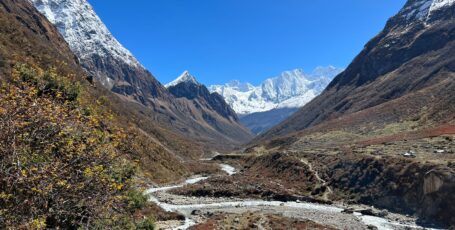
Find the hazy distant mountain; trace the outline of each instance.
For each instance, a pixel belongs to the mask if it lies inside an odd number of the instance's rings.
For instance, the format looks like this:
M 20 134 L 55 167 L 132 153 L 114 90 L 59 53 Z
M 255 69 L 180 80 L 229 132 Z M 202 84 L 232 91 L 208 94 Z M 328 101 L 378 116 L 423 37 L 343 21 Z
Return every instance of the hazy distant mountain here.
M 278 123 L 293 113 L 289 111 L 295 111 L 306 104 L 323 91 L 333 78 L 344 69 L 329 66 L 327 67 L 318 67 L 310 74 L 306 74 L 300 69 L 284 72 L 279 76 L 267 79 L 258 86 L 254 86 L 249 83 L 245 83 L 235 80 L 223 85 L 213 85 L 209 87 L 210 91 L 218 93 L 224 97 L 226 101 L 240 116 L 240 121 L 256 134 L 260 133 Z

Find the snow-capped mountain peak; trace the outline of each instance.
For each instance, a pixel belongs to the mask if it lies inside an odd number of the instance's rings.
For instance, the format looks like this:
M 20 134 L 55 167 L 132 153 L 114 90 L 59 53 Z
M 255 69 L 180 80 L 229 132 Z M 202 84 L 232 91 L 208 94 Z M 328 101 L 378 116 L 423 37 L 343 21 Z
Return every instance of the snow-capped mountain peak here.
M 135 65 L 140 65 L 134 56 L 124 47 L 118 42 L 98 16 L 95 12 L 90 4 L 85 0 L 30 0 L 40 12 L 44 14 L 58 29 L 68 42 L 73 52 L 88 55 L 94 52 L 113 55 L 115 57 L 124 61 L 128 64 Z
M 83 63 L 93 62 L 92 57 L 97 56 L 106 60 L 111 59 L 119 63 L 123 63 L 130 66 L 143 68 L 136 58 L 123 46 L 118 42 L 95 12 L 90 4 L 85 0 L 29 0 L 43 15 L 47 17 L 50 22 L 54 24 L 65 39 L 74 53 L 79 57 Z M 92 74 L 99 75 L 101 82 L 110 89 L 112 82 L 109 76 L 104 75 L 94 70 Z M 106 63 L 99 63 L 98 65 L 102 66 Z
M 177 78 L 173 81 L 165 85 L 167 88 L 173 86 L 175 86 L 183 82 L 189 82 L 193 83 L 197 85 L 201 85 L 200 84 L 193 75 L 190 74 L 189 71 L 186 70 Z
M 223 85 L 213 85 L 208 88 L 212 92 L 216 92 L 223 96 L 228 104 L 240 115 L 244 115 L 259 112 L 263 112 L 281 108 L 299 108 L 307 103 L 323 91 L 324 89 L 336 75 L 344 70 L 329 65 L 329 67 L 318 67 L 310 74 L 305 74 L 301 68 L 283 72 L 278 76 L 267 79 L 257 86 L 248 83 L 244 83 L 235 80 Z

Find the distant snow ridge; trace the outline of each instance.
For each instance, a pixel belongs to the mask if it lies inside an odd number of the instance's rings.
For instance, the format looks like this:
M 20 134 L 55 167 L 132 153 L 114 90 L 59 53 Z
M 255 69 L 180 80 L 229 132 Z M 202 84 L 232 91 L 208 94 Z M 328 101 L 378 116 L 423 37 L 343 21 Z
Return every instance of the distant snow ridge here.
M 432 14 L 434 12 L 444 7 L 448 7 L 454 4 L 455 0 L 416 0 L 410 4 L 401 11 L 400 14 L 404 16 L 408 21 L 413 20 L 427 20 Z
M 56 26 L 69 45 L 72 50 L 80 59 L 89 58 L 94 54 L 98 54 L 102 57 L 109 56 L 124 62 L 129 65 L 137 67 L 141 65 L 133 55 L 117 41 L 97 15 L 90 4 L 85 0 L 29 0 L 40 12 L 48 18 L 48 20 Z
M 173 81 L 165 85 L 166 88 L 173 86 L 175 86 L 183 82 L 189 82 L 193 83 L 197 85 L 201 85 L 200 84 L 195 78 L 195 77 L 190 74 L 189 71 L 184 71 L 180 76 Z
M 212 92 L 216 92 L 223 96 L 228 104 L 240 115 L 244 115 L 259 112 L 263 112 L 283 108 L 297 108 L 301 107 L 310 101 L 315 97 L 320 94 L 336 75 L 343 71 L 343 69 L 330 66 L 328 67 L 318 67 L 310 74 L 305 74 L 301 69 L 297 69 L 290 71 L 285 71 L 279 76 L 267 79 L 258 86 L 254 86 L 249 83 L 245 83 L 235 80 L 223 85 L 213 85 L 208 88 Z

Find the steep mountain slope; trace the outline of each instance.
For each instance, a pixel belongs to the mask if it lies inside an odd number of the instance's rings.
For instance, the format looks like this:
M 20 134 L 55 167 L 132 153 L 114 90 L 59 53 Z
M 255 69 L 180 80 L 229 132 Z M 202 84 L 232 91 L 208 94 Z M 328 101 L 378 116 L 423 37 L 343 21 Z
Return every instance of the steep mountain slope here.
M 132 204 L 132 200 L 144 199 L 136 188 L 138 183 L 132 183 L 139 176 L 146 175 L 157 182 L 163 182 L 179 179 L 189 174 L 187 169 L 173 153 L 154 141 L 152 134 L 144 134 L 132 120 L 119 116 L 119 111 L 129 107 L 128 103 L 118 108 L 118 97 L 100 86 L 85 80 L 85 74 L 65 41 L 54 26 L 27 1 L 19 0 L 0 0 L 0 162 L 0 229 L 44 229 L 111 228 L 115 227 L 128 228 L 135 226 L 150 226 L 152 222 L 143 215 L 138 219 L 132 214 L 142 208 L 143 204 Z
M 141 111 L 142 115 L 136 115 L 138 121 L 158 125 L 161 134 L 167 133 L 167 138 L 163 138 L 159 141 L 171 142 L 172 137 L 179 136 L 184 139 L 191 139 L 194 144 L 194 151 L 204 151 L 209 152 L 213 150 L 221 151 L 228 150 L 250 139 L 231 138 L 230 133 L 222 133 L 223 129 L 218 129 L 199 117 L 192 115 L 199 108 L 192 106 L 193 102 L 184 98 L 177 99 L 142 66 L 127 49 L 126 49 L 114 38 L 86 0 L 30 0 L 40 12 L 44 14 L 58 29 L 78 58 L 85 70 L 92 75 L 107 88 L 120 95 L 124 102 L 138 102 L 144 106 L 137 105 L 135 111 Z M 168 143 L 174 148 L 181 149 L 179 144 Z M 121 111 L 127 115 L 130 111 Z M 244 128 L 240 128 L 237 132 L 242 132 Z M 222 146 L 218 143 L 228 143 Z
M 267 79 L 258 86 L 254 86 L 248 83 L 242 83 L 238 81 L 232 81 L 224 85 L 214 85 L 209 87 L 211 92 L 216 92 L 222 95 L 228 103 L 240 116 L 240 121 L 256 134 L 262 133 L 285 119 L 292 114 L 290 111 L 295 111 L 310 101 L 324 90 L 324 89 L 336 75 L 340 73 L 342 69 L 330 66 L 328 67 L 318 67 L 310 74 L 306 74 L 300 69 L 283 72 L 280 76 Z
M 209 126 L 214 128 L 220 132 L 225 134 L 234 141 L 239 142 L 243 140 L 248 140 L 252 138 L 250 132 L 240 125 L 237 115 L 218 93 L 210 93 L 208 89 L 197 81 L 188 71 L 186 71 L 175 80 L 167 85 L 169 92 L 177 98 L 184 98 L 193 102 L 189 106 L 192 116 L 197 117 L 198 120 L 204 120 Z
M 287 120 L 260 137 L 257 141 L 271 139 L 300 131 L 345 130 L 363 134 L 382 129 L 391 124 L 401 124 L 402 126 L 398 131 L 417 129 L 453 122 L 455 114 L 455 62 L 455 19 L 455 5 L 453 1 L 429 0 L 409 0 L 401 11 L 395 16 L 390 19 L 382 32 L 370 41 L 344 72 L 337 76 L 330 84 L 324 92 Z

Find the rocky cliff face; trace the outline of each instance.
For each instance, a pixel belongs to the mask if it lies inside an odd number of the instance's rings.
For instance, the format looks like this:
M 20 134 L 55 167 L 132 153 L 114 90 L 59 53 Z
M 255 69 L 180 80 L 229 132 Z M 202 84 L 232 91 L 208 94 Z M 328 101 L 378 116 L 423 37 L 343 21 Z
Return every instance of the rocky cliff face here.
M 432 123 L 443 123 L 454 120 L 454 109 L 453 101 L 455 97 L 453 93 L 455 85 L 455 58 L 453 54 L 455 50 L 455 5 L 453 1 L 429 0 L 409 0 L 401 11 L 389 20 L 384 30 L 370 41 L 344 72 L 339 75 L 332 81 L 324 92 L 283 123 L 264 135 L 261 139 L 266 139 L 299 131 L 333 120 L 332 127 L 341 126 L 347 129 L 354 129 L 361 126 L 381 127 L 386 124 L 408 120 L 421 120 L 423 115 L 431 117 Z M 334 121 L 343 118 L 344 123 Z M 421 121 L 426 124 L 430 122 Z
M 77 68 L 77 58 L 70 50 L 64 39 L 56 28 L 43 17 L 40 13 L 33 9 L 31 5 L 27 2 L 15 1 L 8 1 L 0 1 L 2 13 L 2 18 L 0 30 L 3 44 L 0 48 L 0 69 L 3 76 L 11 75 L 11 66 L 16 62 L 25 60 L 13 60 L 13 55 L 19 56 L 15 59 L 26 56 L 30 59 L 36 61 L 40 60 L 44 63 L 54 63 L 56 58 L 66 62 L 70 67 Z

